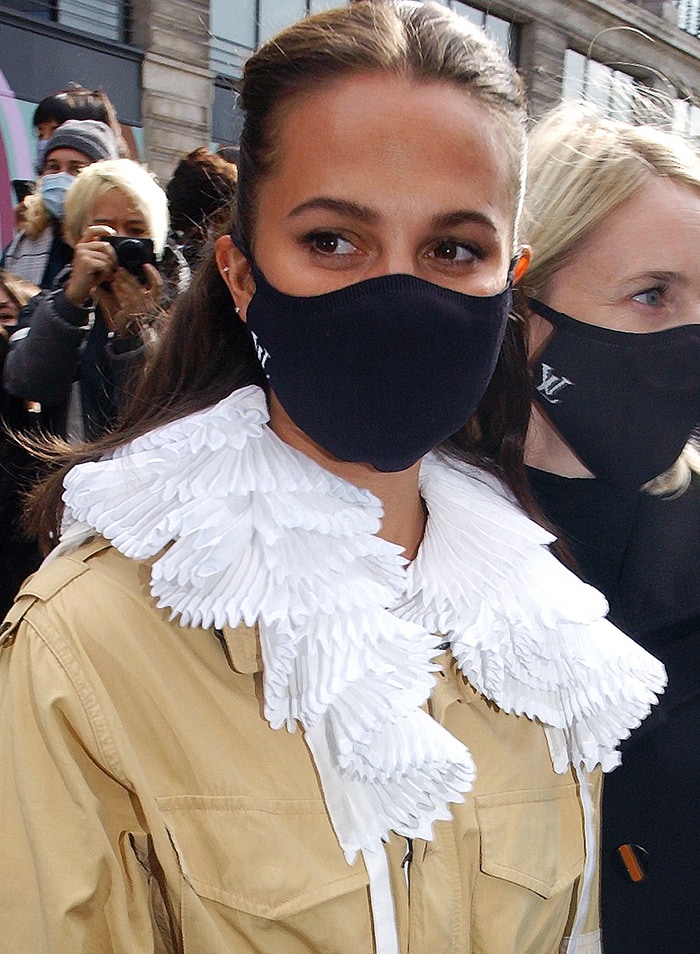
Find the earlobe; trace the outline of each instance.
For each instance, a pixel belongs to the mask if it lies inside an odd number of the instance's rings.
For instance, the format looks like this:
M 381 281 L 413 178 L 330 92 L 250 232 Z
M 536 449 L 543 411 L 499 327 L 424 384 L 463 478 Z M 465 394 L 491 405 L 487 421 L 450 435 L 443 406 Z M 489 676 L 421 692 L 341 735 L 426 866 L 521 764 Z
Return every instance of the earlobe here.
M 513 284 L 516 285 L 522 280 L 527 272 L 531 262 L 531 248 L 526 245 L 520 248 L 518 253 L 517 258 L 513 271 Z
M 255 291 L 255 285 L 250 264 L 248 260 L 234 244 L 228 234 L 217 239 L 215 245 L 215 253 L 217 265 L 222 278 L 227 286 L 235 304 L 237 313 L 242 320 L 246 320 L 247 307 Z

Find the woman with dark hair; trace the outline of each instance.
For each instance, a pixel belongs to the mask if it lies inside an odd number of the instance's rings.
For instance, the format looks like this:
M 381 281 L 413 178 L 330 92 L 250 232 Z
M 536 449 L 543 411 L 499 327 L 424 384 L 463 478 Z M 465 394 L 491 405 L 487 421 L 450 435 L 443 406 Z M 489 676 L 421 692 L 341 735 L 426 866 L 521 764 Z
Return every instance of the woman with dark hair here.
M 224 232 L 230 219 L 230 210 L 235 203 L 237 166 L 202 146 L 181 158 L 166 188 L 171 225 L 177 245 L 192 270 L 199 265 L 208 243 Z
M 20 950 L 51 951 L 317 952 L 548 954 L 597 951 L 595 808 L 601 770 L 617 763 L 616 744 L 646 713 L 663 683 L 663 669 L 600 616 L 604 604 L 549 553 L 551 535 L 528 517 L 521 448 L 529 410 L 520 324 L 509 319 L 511 278 L 522 276 L 529 254 L 518 244 L 525 115 L 520 84 L 510 63 L 480 31 L 437 4 L 362 2 L 302 21 L 262 48 L 247 63 L 240 100 L 245 111 L 235 235 L 221 237 L 176 312 L 131 408 L 115 433 L 64 461 L 35 503 L 34 524 L 55 542 L 63 498 L 62 544 L 25 590 L 6 621 L 0 658 L 3 835 L 9 856 L 0 922 Z

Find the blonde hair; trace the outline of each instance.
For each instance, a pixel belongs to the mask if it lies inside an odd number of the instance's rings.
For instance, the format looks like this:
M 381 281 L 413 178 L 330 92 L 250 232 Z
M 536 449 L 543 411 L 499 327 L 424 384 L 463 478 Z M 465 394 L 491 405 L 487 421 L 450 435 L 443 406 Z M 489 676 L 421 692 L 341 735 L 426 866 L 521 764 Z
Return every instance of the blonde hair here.
M 523 238 L 532 247 L 532 265 L 520 284 L 521 295 L 546 301 L 549 284 L 555 274 L 579 253 L 594 229 L 617 207 L 635 193 L 653 176 L 665 177 L 700 191 L 700 158 L 689 142 L 680 136 L 648 123 L 636 124 L 606 117 L 593 105 L 581 103 L 564 103 L 550 112 L 532 131 L 529 142 L 529 167 L 522 228 Z M 700 454 L 689 444 L 674 465 L 665 473 L 644 485 L 645 492 L 659 495 L 680 494 L 688 487 L 693 471 L 700 473 Z
M 0 269 L 0 284 L 18 307 L 22 308 L 30 299 L 39 294 L 41 290 L 38 286 L 24 278 L 16 275 L 9 271 Z
M 169 221 L 166 194 L 146 169 L 130 159 L 115 159 L 95 162 L 81 170 L 66 194 L 65 209 L 63 224 L 65 240 L 73 247 L 77 244 L 85 228 L 96 202 L 112 189 L 118 189 L 132 200 L 148 224 L 150 237 L 153 241 L 156 254 L 160 256 L 167 240 Z
M 26 196 L 23 203 L 24 211 L 24 220 L 22 223 L 22 231 L 29 239 L 36 239 L 49 226 L 58 221 L 49 213 L 43 202 L 40 192 L 41 177 L 37 182 L 36 186 L 36 190 L 33 194 Z

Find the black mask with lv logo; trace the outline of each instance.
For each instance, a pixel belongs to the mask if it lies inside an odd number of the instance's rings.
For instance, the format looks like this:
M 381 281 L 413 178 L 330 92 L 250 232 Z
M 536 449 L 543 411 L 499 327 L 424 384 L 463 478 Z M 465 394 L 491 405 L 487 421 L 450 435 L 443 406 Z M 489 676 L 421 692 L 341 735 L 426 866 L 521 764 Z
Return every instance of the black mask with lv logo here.
M 642 484 L 664 472 L 675 462 L 700 420 L 700 325 L 687 325 L 649 333 L 622 332 L 581 322 L 536 300 L 529 299 L 529 308 L 554 325 L 554 332 L 533 364 L 534 399 L 586 467 L 597 477 L 623 489 L 638 489 Z
M 313 440 L 339 460 L 367 462 L 380 471 L 402 471 L 463 426 L 474 411 L 489 382 L 497 360 L 511 304 L 511 283 L 499 294 L 487 297 L 466 295 L 410 275 L 392 274 L 365 280 L 323 295 L 300 297 L 285 294 L 271 285 L 256 265 L 251 263 L 256 289 L 247 309 L 247 326 L 272 389 L 292 421 Z

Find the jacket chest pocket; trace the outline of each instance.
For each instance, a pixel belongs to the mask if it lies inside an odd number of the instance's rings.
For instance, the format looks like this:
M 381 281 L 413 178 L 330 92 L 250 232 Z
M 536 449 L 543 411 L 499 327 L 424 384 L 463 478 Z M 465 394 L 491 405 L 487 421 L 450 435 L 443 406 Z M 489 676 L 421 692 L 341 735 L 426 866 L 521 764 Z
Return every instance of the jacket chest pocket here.
M 366 871 L 360 861 L 349 867 L 340 849 L 321 800 L 265 800 L 236 796 L 183 796 L 158 800 L 178 859 L 182 879 L 181 914 L 184 954 L 217 954 L 227 952 L 266 954 L 353 954 L 373 951 Z
M 481 852 L 472 910 L 474 951 L 504 954 L 553 954 L 558 950 L 572 912 L 578 880 L 582 875 L 584 863 L 583 818 L 576 785 L 572 784 L 544 790 L 477 797 L 476 806 Z M 510 910 L 508 922 L 501 916 L 504 910 Z
M 570 785 L 542 791 L 486 796 L 476 798 L 476 809 L 481 839 L 481 869 L 484 873 L 525 887 L 545 899 L 553 897 L 571 885 L 582 873 L 584 860 L 583 819 L 576 786 Z

